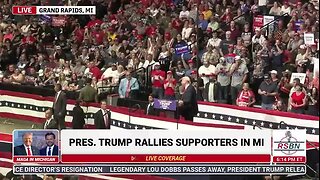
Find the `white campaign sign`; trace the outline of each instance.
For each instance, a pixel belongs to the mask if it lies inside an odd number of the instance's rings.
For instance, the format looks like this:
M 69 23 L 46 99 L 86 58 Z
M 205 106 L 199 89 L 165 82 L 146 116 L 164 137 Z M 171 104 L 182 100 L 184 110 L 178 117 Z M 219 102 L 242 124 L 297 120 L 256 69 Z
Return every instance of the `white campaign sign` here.
M 263 21 L 263 25 L 265 25 L 269 23 L 274 20 L 274 16 L 263 16 L 264 20 Z
M 293 83 L 293 81 L 295 78 L 299 78 L 300 79 L 300 83 L 303 84 L 305 83 L 306 75 L 306 73 L 292 73 L 290 81 L 290 83 Z
M 307 45 L 311 45 L 315 44 L 314 35 L 313 33 L 304 33 L 304 43 Z
M 204 130 L 198 131 L 187 131 L 165 130 L 136 130 L 126 131 L 100 130 L 61 130 L 61 154 L 144 154 L 225 154 L 271 154 L 271 130 L 256 131 L 252 130 L 238 130 L 212 130 L 208 131 Z M 244 143 L 244 138 L 248 143 L 250 144 Z

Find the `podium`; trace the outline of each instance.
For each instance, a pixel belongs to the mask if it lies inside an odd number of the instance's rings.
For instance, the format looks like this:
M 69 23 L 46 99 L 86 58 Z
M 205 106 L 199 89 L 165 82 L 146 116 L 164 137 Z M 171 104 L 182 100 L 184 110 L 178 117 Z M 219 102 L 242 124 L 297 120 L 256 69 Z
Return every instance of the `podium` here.
M 171 118 L 176 118 L 176 115 L 175 115 L 177 111 L 177 101 L 175 100 L 160 99 L 154 98 L 154 108 L 159 110 L 160 111 L 165 112 L 166 116 L 166 117 Z

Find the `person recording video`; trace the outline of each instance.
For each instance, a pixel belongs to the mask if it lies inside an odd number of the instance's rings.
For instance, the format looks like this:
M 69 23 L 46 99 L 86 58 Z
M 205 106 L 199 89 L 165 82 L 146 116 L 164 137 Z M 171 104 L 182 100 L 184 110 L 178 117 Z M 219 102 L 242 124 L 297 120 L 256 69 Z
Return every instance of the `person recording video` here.
M 40 155 L 45 156 L 58 156 L 58 153 L 59 149 L 57 145 L 55 145 L 55 141 L 56 137 L 54 133 L 50 132 L 49 132 L 45 134 L 46 145 L 48 145 L 40 150 Z
M 33 138 L 33 134 L 29 132 L 27 132 L 22 135 L 23 143 L 24 144 L 14 147 L 14 155 L 23 156 L 30 156 L 39 155 L 39 149 L 34 146 L 32 146 Z

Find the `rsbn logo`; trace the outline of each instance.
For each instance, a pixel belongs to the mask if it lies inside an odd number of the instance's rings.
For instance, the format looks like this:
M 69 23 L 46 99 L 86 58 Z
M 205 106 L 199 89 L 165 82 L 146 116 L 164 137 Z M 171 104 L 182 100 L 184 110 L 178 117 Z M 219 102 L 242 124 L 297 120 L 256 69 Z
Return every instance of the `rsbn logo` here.
M 292 136 L 291 131 L 286 131 L 285 135 L 286 136 L 280 139 L 282 140 L 273 142 L 277 144 L 275 149 L 273 150 L 276 151 L 281 151 L 283 154 L 288 155 L 292 155 L 296 153 L 298 151 L 304 151 L 304 148 L 300 145 L 305 143 L 303 142 L 305 141 L 299 141 L 294 137 Z

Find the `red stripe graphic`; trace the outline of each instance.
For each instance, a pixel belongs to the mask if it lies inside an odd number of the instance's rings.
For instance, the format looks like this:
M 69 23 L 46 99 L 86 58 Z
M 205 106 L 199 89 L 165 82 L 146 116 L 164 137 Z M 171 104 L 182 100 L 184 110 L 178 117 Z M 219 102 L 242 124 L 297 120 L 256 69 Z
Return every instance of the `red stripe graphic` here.
M 269 163 L 272 157 L 268 154 L 249 154 L 245 155 L 241 154 L 221 154 L 209 155 L 203 154 L 181 155 L 158 155 L 160 154 L 152 155 L 147 155 L 139 154 L 135 155 L 121 154 L 107 154 L 109 155 L 101 154 L 102 155 L 94 154 L 62 154 L 62 162 L 65 163 L 106 163 L 110 162 L 119 163 Z
M 306 161 L 306 157 L 304 156 L 274 156 L 273 158 L 273 162 L 282 163 L 305 163 Z
M 59 157 L 57 156 L 14 156 L 13 158 L 13 162 L 26 163 L 47 163 L 45 164 L 52 163 L 59 163 Z

